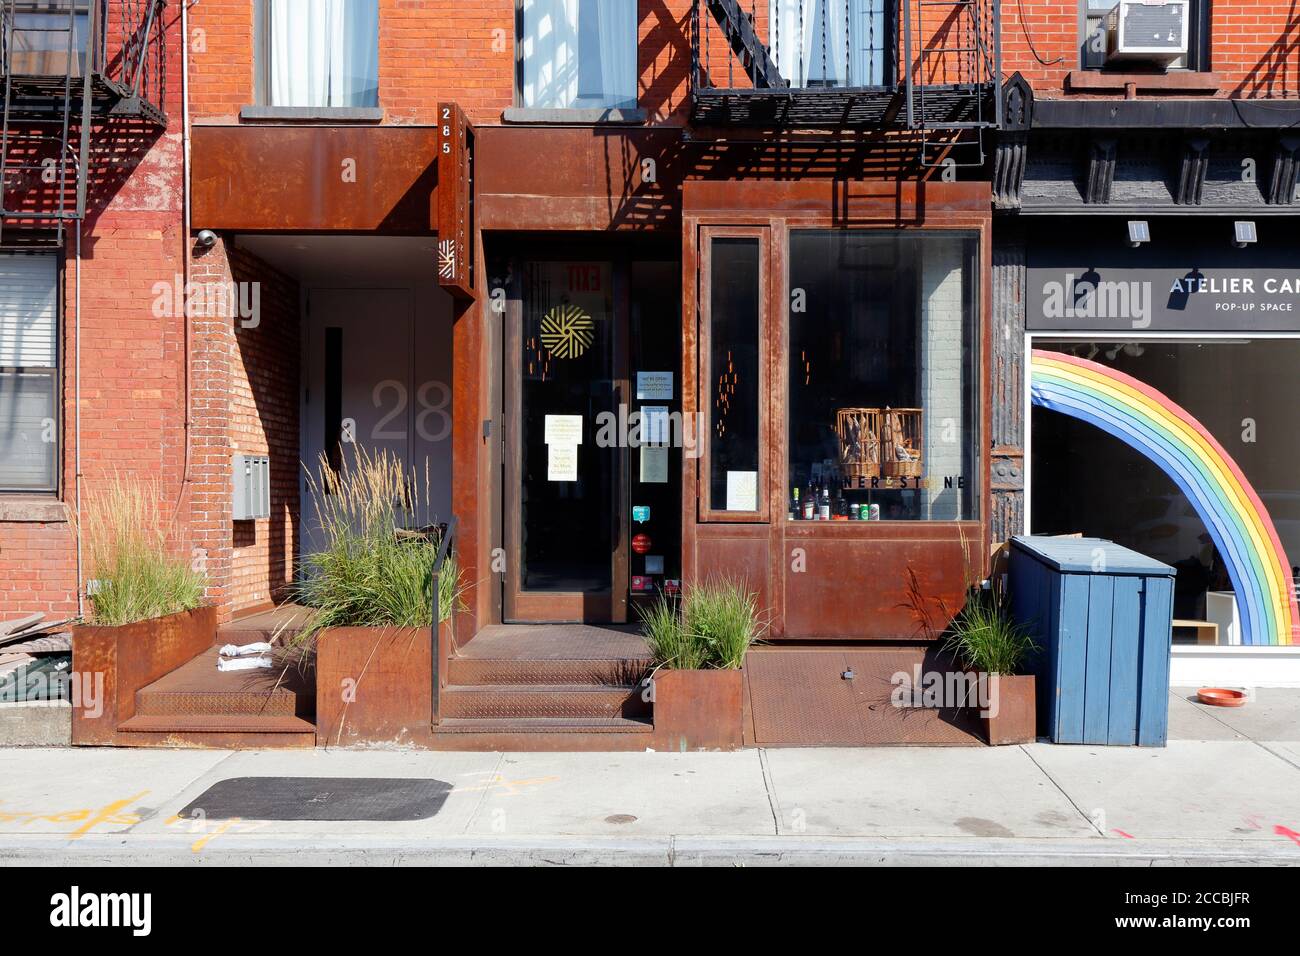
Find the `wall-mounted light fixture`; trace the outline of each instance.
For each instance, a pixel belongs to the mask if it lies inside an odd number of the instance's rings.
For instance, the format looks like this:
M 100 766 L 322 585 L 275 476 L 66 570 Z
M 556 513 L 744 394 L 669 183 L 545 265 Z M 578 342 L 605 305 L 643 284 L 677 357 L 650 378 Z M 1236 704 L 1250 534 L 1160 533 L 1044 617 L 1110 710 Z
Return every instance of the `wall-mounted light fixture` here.
M 1128 220 L 1127 225 L 1128 238 L 1130 246 L 1136 248 L 1145 243 L 1149 243 L 1151 239 L 1148 221 L 1144 220 Z
M 1243 248 L 1258 241 L 1257 235 L 1256 222 L 1247 220 L 1245 221 L 1234 221 L 1234 245 L 1238 248 Z

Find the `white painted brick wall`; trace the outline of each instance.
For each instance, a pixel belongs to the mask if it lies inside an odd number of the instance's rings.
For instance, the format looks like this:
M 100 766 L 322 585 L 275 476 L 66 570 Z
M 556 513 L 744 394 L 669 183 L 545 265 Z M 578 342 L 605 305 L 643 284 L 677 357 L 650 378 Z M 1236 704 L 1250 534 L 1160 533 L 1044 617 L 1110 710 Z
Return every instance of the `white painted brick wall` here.
M 962 287 L 963 244 L 961 239 L 932 238 L 922 243 L 923 257 L 921 275 L 921 392 L 924 415 L 925 473 L 929 481 L 923 498 L 925 517 L 931 520 L 955 520 L 963 518 L 961 492 L 956 486 L 956 478 L 962 474 L 963 447 L 965 442 L 962 350 L 964 293 Z M 954 487 L 944 489 L 944 477 L 954 478 Z

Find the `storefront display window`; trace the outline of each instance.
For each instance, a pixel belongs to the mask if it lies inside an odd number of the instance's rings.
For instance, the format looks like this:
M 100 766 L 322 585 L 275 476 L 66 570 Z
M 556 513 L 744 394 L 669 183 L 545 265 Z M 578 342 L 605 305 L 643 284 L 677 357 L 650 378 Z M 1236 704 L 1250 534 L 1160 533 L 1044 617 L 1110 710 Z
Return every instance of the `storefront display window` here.
M 1284 644 L 1295 623 L 1294 588 L 1300 562 L 1300 441 L 1295 416 L 1300 339 L 1220 337 L 1108 339 L 1033 337 L 1035 406 L 1032 413 L 1030 528 L 1036 534 L 1077 533 L 1109 539 L 1172 565 L 1176 570 L 1174 641 L 1231 644 Z
M 708 251 L 709 317 L 706 328 L 708 364 L 704 387 L 709 400 L 707 449 L 709 465 L 708 507 L 717 512 L 752 514 L 759 512 L 762 493 L 760 437 L 762 433 L 760 394 L 761 286 L 761 248 L 759 238 L 713 238 Z
M 790 233 L 789 284 L 788 516 L 795 520 L 972 520 L 978 517 L 979 467 L 978 341 L 976 334 L 976 238 L 966 235 L 807 230 Z

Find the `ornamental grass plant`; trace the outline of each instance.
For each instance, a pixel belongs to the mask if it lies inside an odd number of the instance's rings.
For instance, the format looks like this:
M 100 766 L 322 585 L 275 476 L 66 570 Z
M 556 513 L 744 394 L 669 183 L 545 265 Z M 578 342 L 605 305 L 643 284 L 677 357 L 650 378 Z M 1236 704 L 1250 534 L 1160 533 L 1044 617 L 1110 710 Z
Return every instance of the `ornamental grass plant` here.
M 167 519 L 159 485 L 154 481 L 116 475 L 101 482 L 88 482 L 79 525 L 87 555 L 91 584 L 87 623 L 102 626 L 121 626 L 198 608 L 205 602 L 206 576 L 176 551 L 171 520 Z

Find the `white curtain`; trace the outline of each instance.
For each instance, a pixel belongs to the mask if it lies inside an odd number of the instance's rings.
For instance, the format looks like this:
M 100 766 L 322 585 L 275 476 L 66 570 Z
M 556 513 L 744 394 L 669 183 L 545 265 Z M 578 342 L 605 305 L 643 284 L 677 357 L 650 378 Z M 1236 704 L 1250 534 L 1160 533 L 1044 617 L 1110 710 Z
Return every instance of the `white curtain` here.
M 378 0 L 267 0 L 270 4 L 270 103 L 276 106 L 335 107 L 378 106 Z
M 820 86 L 855 87 L 882 85 L 885 81 L 888 55 L 885 0 L 769 0 L 770 46 L 781 73 L 794 87 Z
M 637 35 L 636 0 L 524 0 L 522 34 L 519 40 L 522 58 L 521 97 L 523 107 L 546 109 L 579 108 L 630 108 L 636 106 L 636 71 Z

